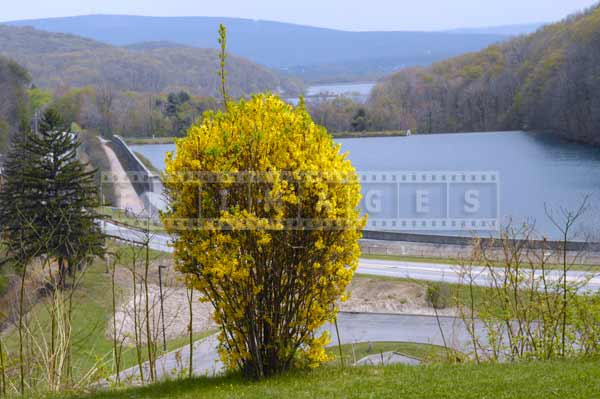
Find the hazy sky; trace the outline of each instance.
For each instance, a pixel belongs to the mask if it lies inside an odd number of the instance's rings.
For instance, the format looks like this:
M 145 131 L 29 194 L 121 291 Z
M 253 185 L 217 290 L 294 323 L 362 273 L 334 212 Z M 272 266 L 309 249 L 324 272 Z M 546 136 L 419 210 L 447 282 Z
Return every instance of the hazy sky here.
M 271 20 L 350 30 L 438 30 L 455 28 L 556 21 L 574 12 L 595 4 L 599 0 L 166 0 L 0 0 L 0 21 L 88 14 L 123 14 L 165 16 L 224 16 Z

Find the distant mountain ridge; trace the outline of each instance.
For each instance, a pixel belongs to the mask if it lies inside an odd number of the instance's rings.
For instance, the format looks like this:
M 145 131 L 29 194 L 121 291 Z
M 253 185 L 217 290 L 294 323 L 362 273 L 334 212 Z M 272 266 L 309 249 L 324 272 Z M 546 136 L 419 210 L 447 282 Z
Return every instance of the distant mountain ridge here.
M 459 28 L 445 31 L 451 33 L 474 34 L 486 34 L 510 36 L 515 36 L 533 33 L 548 23 L 530 23 L 528 24 L 522 24 L 506 25 L 472 28 Z
M 153 41 L 149 42 L 140 42 L 129 45 L 123 47 L 130 50 L 141 51 L 152 50 L 160 48 L 177 48 L 188 47 L 190 46 L 185 46 L 177 43 L 165 41 Z
M 31 74 L 33 83 L 39 86 L 53 88 L 63 85 L 74 87 L 93 85 L 109 86 L 119 90 L 145 92 L 160 92 L 183 89 L 199 95 L 218 96 L 220 82 L 216 72 L 218 68 L 218 56 L 216 50 L 187 47 L 165 43 L 155 43 L 138 46 L 134 49 L 122 48 L 66 33 L 51 33 L 28 27 L 0 25 L 0 54 L 12 58 L 26 68 Z M 229 73 L 228 81 L 231 95 L 238 96 L 266 90 L 285 92 L 292 95 L 298 94 L 302 90 L 296 83 L 266 68 L 239 57 L 230 56 L 227 65 Z
M 47 31 L 73 34 L 116 46 L 125 46 L 146 42 L 169 42 L 201 48 L 215 48 L 218 25 L 223 22 L 228 28 L 228 49 L 233 54 L 266 66 L 301 73 L 303 66 L 334 65 L 349 66 L 347 72 L 355 71 L 351 65 L 370 65 L 389 74 L 397 65 L 422 65 L 468 52 L 477 51 L 491 44 L 505 39 L 506 35 L 447 32 L 352 32 L 275 22 L 233 18 L 199 17 L 154 17 L 111 15 L 90 15 L 84 16 L 7 22 L 6 24 L 16 26 L 30 26 Z M 383 65 L 380 60 L 386 60 Z

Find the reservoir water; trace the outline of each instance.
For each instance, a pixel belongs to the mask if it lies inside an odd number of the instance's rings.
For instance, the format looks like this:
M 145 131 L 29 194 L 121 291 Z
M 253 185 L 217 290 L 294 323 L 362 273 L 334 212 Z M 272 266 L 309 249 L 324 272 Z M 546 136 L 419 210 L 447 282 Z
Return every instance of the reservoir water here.
M 600 220 L 597 206 L 600 190 L 600 149 L 563 140 L 549 135 L 523 132 L 499 132 L 494 133 L 441 134 L 431 135 L 415 135 L 408 137 L 393 137 L 346 139 L 337 140 L 342 146 L 342 152 L 349 152 L 349 157 L 356 169 L 362 172 L 404 171 L 409 172 L 490 172 L 497 173 L 497 211 L 504 226 L 511 219 L 513 226 L 526 222 L 535 224 L 537 232 L 556 238 L 559 234 L 547 216 L 547 209 L 557 216 L 561 209 L 576 210 L 586 196 L 590 196 L 589 209 L 576 228 L 580 231 L 594 234 Z M 174 150 L 174 145 L 139 145 L 131 147 L 145 156 L 159 168 L 164 169 L 165 152 Z M 489 201 L 493 199 L 486 197 L 480 201 Z
M 322 94 L 342 95 L 355 93 L 367 97 L 376 83 L 368 82 L 366 83 L 342 83 L 330 84 L 318 85 L 310 86 L 307 90 L 307 96 L 314 96 Z
M 351 82 L 347 83 L 326 84 L 309 86 L 305 94 L 307 102 L 319 100 L 320 101 L 325 99 L 330 100 L 340 96 L 349 98 L 358 103 L 366 103 L 372 90 L 376 83 L 372 82 Z M 287 101 L 293 104 L 298 104 L 298 98 L 290 98 Z

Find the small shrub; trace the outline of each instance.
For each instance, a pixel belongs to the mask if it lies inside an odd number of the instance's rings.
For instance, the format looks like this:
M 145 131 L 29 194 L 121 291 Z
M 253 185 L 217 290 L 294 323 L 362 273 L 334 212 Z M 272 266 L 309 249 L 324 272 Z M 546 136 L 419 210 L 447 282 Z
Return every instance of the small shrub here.
M 447 284 L 432 283 L 427 286 L 426 298 L 428 302 L 433 308 L 438 309 L 444 309 L 450 307 L 452 303 L 450 288 Z

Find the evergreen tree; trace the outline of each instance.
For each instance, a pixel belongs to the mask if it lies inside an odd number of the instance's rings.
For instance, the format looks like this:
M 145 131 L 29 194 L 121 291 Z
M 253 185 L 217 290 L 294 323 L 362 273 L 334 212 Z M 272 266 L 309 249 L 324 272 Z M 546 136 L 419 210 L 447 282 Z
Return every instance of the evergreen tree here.
M 360 107 L 354 116 L 351 124 L 353 131 L 358 132 L 362 132 L 368 130 L 370 123 L 366 110 Z
M 0 222 L 4 238 L 4 242 L 7 247 L 9 253 L 18 258 L 22 262 L 36 255 L 40 251 L 36 251 L 37 234 L 32 227 L 34 223 L 29 223 L 28 216 L 39 207 L 39 203 L 27 203 L 30 196 L 25 195 L 25 176 L 30 173 L 29 167 L 37 161 L 30 159 L 25 159 L 24 152 L 26 137 L 31 133 L 27 132 L 20 135 L 15 135 L 3 166 L 3 179 L 0 191 Z
M 77 158 L 78 141 L 75 134 L 68 131 L 59 113 L 53 109 L 47 109 L 39 125 L 39 133 L 28 133 L 15 142 L 5 165 L 5 182 L 0 192 L 0 220 L 9 250 L 24 259 L 44 254 L 55 259 L 59 265 L 60 285 L 64 283 L 65 271 L 70 271 L 89 254 L 102 255 L 104 237 L 97 222 L 98 216 L 96 209 L 99 204 L 97 188 L 94 178 L 95 171 L 87 171 L 86 166 Z

